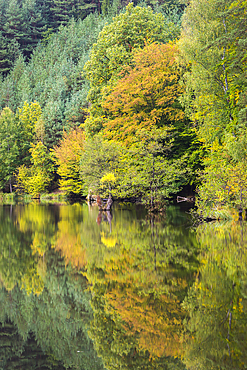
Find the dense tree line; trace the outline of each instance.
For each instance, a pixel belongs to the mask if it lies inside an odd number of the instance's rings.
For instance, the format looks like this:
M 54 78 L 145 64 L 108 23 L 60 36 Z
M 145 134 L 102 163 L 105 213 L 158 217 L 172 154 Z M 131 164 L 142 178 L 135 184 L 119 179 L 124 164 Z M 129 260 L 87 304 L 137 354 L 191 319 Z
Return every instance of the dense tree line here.
M 31 33 L 34 41 L 15 25 L 15 34 L 7 34 L 7 26 L 11 28 L 10 13 L 12 2 L 2 5 L 2 13 L 6 20 L 1 36 L 3 67 L 6 54 L 12 60 L 3 72 L 4 77 L 0 84 L 1 129 L 1 163 L 0 180 L 2 189 L 12 191 L 13 183 L 18 189 L 36 196 L 59 186 L 67 194 L 86 195 L 90 193 L 120 197 L 140 197 L 153 208 L 162 206 L 164 199 L 177 192 L 185 185 L 192 184 L 196 186 L 201 183 L 198 204 L 205 216 L 209 205 L 210 211 L 232 206 L 236 207 L 242 212 L 247 202 L 245 121 L 246 123 L 246 33 L 244 25 L 246 18 L 246 0 L 210 0 L 210 4 L 199 0 L 195 0 L 179 5 L 176 1 L 138 5 L 131 3 L 124 8 L 124 3 L 100 3 L 98 11 L 85 17 L 82 9 L 89 11 L 99 6 L 70 1 L 64 8 L 64 2 L 54 0 L 40 5 L 34 1 L 35 11 L 34 27 Z M 29 14 L 31 3 L 19 2 L 20 14 Z M 28 25 L 25 20 L 15 24 Z M 182 12 L 187 4 L 185 11 L 181 19 Z M 5 44 L 11 49 L 8 53 Z
M 186 63 L 190 63 L 190 69 L 184 76 L 186 90 L 184 96 L 184 101 L 186 109 L 193 122 L 197 134 L 207 152 L 204 158 L 205 171 L 202 175 L 202 184 L 199 190 L 199 206 L 205 216 L 212 216 L 223 209 L 233 206 L 239 209 L 240 214 L 246 206 L 247 197 L 246 166 L 246 82 L 246 48 L 247 34 L 245 25 L 246 19 L 247 2 L 243 0 L 232 1 L 214 0 L 207 2 L 199 0 L 193 0 L 190 4 L 183 18 L 183 29 L 180 41 L 180 48 Z
M 30 1 L 28 0 L 1 0 L 0 5 L 0 53 L 1 57 L 0 62 L 0 72 L 5 75 L 8 73 L 17 57 L 22 54 L 29 59 L 33 50 L 40 40 L 45 40 L 62 25 L 66 26 L 71 19 L 83 19 L 97 7 L 97 2 L 80 0 L 44 0 L 46 1 L 34 0 Z
M 33 52 L 28 64 L 21 55 L 16 62 L 13 69 L 2 81 L 0 92 L 1 117 L 4 129 L 1 134 L 2 142 L 6 144 L 3 148 L 1 178 L 3 188 L 8 182 L 10 191 L 17 174 L 17 186 L 34 195 L 39 194 L 54 184 L 56 177 L 60 176 L 60 185 L 66 193 L 87 194 L 89 188 L 98 193 L 102 184 L 101 178 L 110 174 L 108 165 L 101 167 L 104 161 L 100 158 L 96 164 L 101 169 L 96 189 L 90 182 L 85 174 L 87 170 L 84 165 L 91 163 L 80 158 L 92 152 L 92 145 L 98 141 L 102 144 L 102 150 L 104 154 L 106 145 L 118 160 L 115 164 L 120 170 L 115 190 L 116 195 L 120 194 L 123 180 L 120 175 L 128 165 L 128 148 L 122 148 L 101 138 L 93 138 L 94 134 L 101 134 L 101 126 L 90 124 L 92 120 L 101 120 L 98 112 L 93 113 L 98 103 L 90 103 L 92 107 L 88 111 L 88 102 L 94 94 L 91 79 L 103 92 L 105 84 L 98 81 L 103 77 L 102 71 L 109 67 L 104 83 L 111 79 L 112 84 L 120 69 L 131 61 L 137 48 L 142 48 L 149 39 L 162 44 L 179 35 L 179 18 L 177 14 L 163 15 L 145 7 L 135 7 L 131 3 L 126 10 L 111 21 L 111 15 L 103 17 L 97 14 L 88 16 L 85 20 L 73 20 L 65 27 L 60 27 L 59 32 L 48 36 L 48 40 L 39 44 Z M 149 176 L 144 187 L 140 190 L 140 184 L 145 173 L 142 167 L 142 158 L 140 158 L 140 171 L 136 173 L 137 185 L 127 184 L 126 195 L 132 195 L 136 191 L 142 195 L 148 190 L 153 179 Z M 62 151 L 71 146 L 72 139 L 76 148 L 75 156 L 68 156 Z M 100 60 L 99 52 L 103 59 L 102 67 L 96 62 Z M 164 135 L 164 141 L 171 142 L 169 135 Z M 178 177 L 178 183 L 185 182 L 182 177 Z M 117 33 L 111 41 L 110 34 L 114 34 L 117 29 Z M 85 123 L 85 136 L 81 133 Z M 172 144 L 166 143 L 167 151 Z M 101 94 L 96 94 L 96 99 L 100 99 Z M 109 25 L 103 27 L 108 19 Z M 161 142 L 159 148 L 164 151 Z M 142 27 L 142 32 L 137 31 Z M 127 43 L 125 37 L 129 39 Z
M 47 40 L 52 33 L 57 31 L 60 26 L 66 26 L 73 17 L 74 20 L 83 19 L 91 13 L 97 12 L 106 15 L 112 11 L 113 4 L 116 12 L 127 4 L 123 1 L 103 0 L 31 0 L 0 0 L 0 73 L 5 75 L 10 71 L 19 55 L 22 54 L 29 59 L 33 50 L 40 40 Z M 177 8 L 182 12 L 183 6 L 176 0 L 168 0 L 162 7 L 166 10 L 169 8 Z M 158 5 L 158 2 L 153 1 L 153 6 Z

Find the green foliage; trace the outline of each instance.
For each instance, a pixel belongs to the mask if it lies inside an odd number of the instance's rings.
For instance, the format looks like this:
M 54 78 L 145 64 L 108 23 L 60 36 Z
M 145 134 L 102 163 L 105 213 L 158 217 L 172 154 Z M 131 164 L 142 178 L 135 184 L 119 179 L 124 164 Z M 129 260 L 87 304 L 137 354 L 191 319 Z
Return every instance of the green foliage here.
M 197 203 L 201 212 L 204 217 L 216 217 L 217 213 L 218 212 L 225 209 L 231 214 L 230 208 L 236 208 L 241 212 L 247 207 L 247 179 L 246 175 L 247 169 L 247 164 L 246 160 L 247 156 L 246 128 L 239 125 L 237 133 L 234 137 L 230 134 L 225 135 L 224 145 L 220 145 L 215 143 L 212 147 L 211 152 L 209 157 L 205 159 L 205 171 L 203 175 L 203 183 L 200 187 L 199 192 L 199 198 Z
M 200 225 L 197 230 L 197 237 L 201 247 L 201 265 L 195 282 L 184 302 L 183 306 L 187 309 L 191 317 L 185 324 L 185 328 L 190 333 L 185 343 L 185 352 L 184 361 L 188 368 L 207 369 L 244 369 L 246 365 L 246 332 L 245 328 L 247 323 L 246 298 L 246 257 L 246 224 L 232 221 L 227 223 L 211 223 Z
M 84 145 L 85 139 L 84 132 L 80 129 L 76 129 L 64 134 L 63 138 L 59 144 L 54 150 L 55 161 L 58 167 L 57 172 L 60 177 L 59 184 L 60 190 L 64 191 L 66 195 L 74 194 L 81 195 L 83 187 L 83 183 L 80 177 L 80 162 L 84 149 Z
M 88 95 L 88 99 L 91 104 L 89 117 L 86 121 L 86 129 L 89 134 L 94 134 L 98 132 L 102 129 L 102 115 L 103 117 L 102 105 L 105 95 L 105 90 L 107 86 L 111 86 L 118 77 L 119 73 L 125 65 L 131 64 L 133 57 L 133 51 L 138 48 L 143 48 L 146 42 L 166 42 L 174 38 L 179 35 L 173 29 L 165 26 L 164 15 L 155 13 L 149 8 L 134 7 L 132 3 L 126 7 L 125 12 L 115 17 L 112 22 L 104 27 L 92 49 L 90 59 L 85 66 L 86 75 L 90 83 L 90 90 Z
M 186 164 L 186 156 L 176 159 L 170 159 L 169 155 L 172 145 L 172 141 L 169 130 L 159 129 L 153 129 L 152 131 L 140 130 L 136 138 L 137 142 L 128 149 L 122 147 L 113 141 L 104 141 L 101 136 L 97 135 L 92 139 L 88 139 L 85 143 L 85 151 L 82 156 L 81 161 L 81 177 L 85 185 L 85 191 L 94 194 L 100 194 L 107 197 L 110 192 L 113 196 L 123 198 L 130 197 L 141 198 L 151 209 L 160 208 L 164 205 L 164 200 L 181 189 L 181 186 L 187 182 L 187 178 L 190 172 Z
M 22 128 L 22 163 L 30 163 L 30 156 L 29 152 L 31 147 L 31 144 L 35 142 L 38 136 L 43 136 L 39 135 L 40 129 L 39 127 L 42 121 L 42 111 L 40 105 L 35 101 L 30 103 L 30 104 L 25 101 L 23 107 L 18 109 L 17 117 L 19 121 Z
M 202 185 L 199 190 L 200 198 L 199 204 L 203 213 L 207 213 L 205 207 L 211 208 L 210 215 L 223 206 L 228 208 L 232 205 L 240 209 L 246 206 L 246 180 L 245 176 L 246 166 L 246 151 L 243 145 L 243 139 L 245 135 L 243 128 L 246 122 L 244 103 L 246 94 L 246 48 L 242 48 L 246 43 L 246 33 L 243 29 L 244 16 L 247 4 L 245 0 L 211 0 L 207 2 L 199 0 L 192 0 L 183 18 L 183 30 L 180 45 L 185 61 L 190 67 L 184 78 L 186 87 L 186 92 L 184 96 L 184 103 L 187 111 L 194 122 L 199 139 L 205 146 L 208 158 L 204 159 L 205 172 L 202 176 Z
M 63 26 L 68 24 L 71 18 L 77 19 L 79 18 L 84 19 L 91 11 L 95 9 L 96 5 L 95 3 L 89 1 L 79 0 L 53 0 L 50 8 L 52 15 L 53 22 L 52 23 L 53 26 L 56 30 L 59 26 L 63 25 Z
M 26 139 L 31 142 L 33 139 L 35 133 L 35 129 L 37 124 L 41 117 L 42 113 L 42 111 L 40 105 L 36 101 L 29 103 L 25 101 L 23 107 L 19 108 L 18 117 L 22 125 L 25 132 L 24 134 Z
M 9 106 L 16 114 L 19 108 L 24 106 L 25 101 L 28 103 L 36 101 L 40 106 L 42 110 L 42 116 L 45 132 L 42 139 L 43 143 L 50 147 L 57 145 L 63 134 L 63 130 L 69 130 L 71 127 L 78 126 L 84 121 L 85 115 L 84 109 L 86 105 L 86 99 L 89 88 L 88 84 L 82 76 L 81 72 L 88 57 L 89 51 L 92 45 L 96 40 L 99 32 L 107 20 L 95 14 L 88 17 L 83 21 L 79 20 L 76 23 L 73 19 L 66 27 L 62 27 L 59 32 L 50 37 L 47 43 L 39 44 L 27 65 L 21 56 L 16 62 L 13 70 L 0 84 L 0 107 Z
M 103 178 L 111 173 L 115 176 L 116 172 L 120 165 L 120 157 L 121 151 L 119 145 L 113 142 L 105 141 L 103 140 L 102 136 L 98 135 L 92 139 L 88 139 L 85 143 L 84 152 L 81 158 L 81 162 L 80 166 L 81 172 L 81 178 L 84 184 L 84 190 L 85 194 L 91 193 L 94 194 L 100 193 L 105 196 L 105 195 L 109 194 L 109 186 L 106 190 L 104 186 L 104 180 L 102 183 L 102 178 Z M 110 181 L 113 187 L 110 192 L 115 196 L 114 190 L 114 186 L 115 182 Z
M 38 44 L 40 40 L 45 43 L 48 39 L 51 33 L 57 31 L 61 25 L 67 25 L 72 18 L 76 19 L 83 19 L 97 7 L 93 2 L 80 0 L 68 1 L 47 0 L 43 1 L 37 0 L 1 0 L 0 5 L 0 33 L 0 71 L 4 76 L 12 69 L 13 63 L 21 51 L 24 56 L 30 59 L 32 52 Z
M 53 179 L 53 173 L 54 171 L 52 157 L 51 153 L 49 153 L 46 147 L 40 142 L 35 145 L 33 144 L 30 150 L 31 156 L 31 162 L 32 164 L 30 168 L 28 168 L 23 165 L 18 169 L 18 173 L 17 180 L 19 189 L 23 189 L 27 193 L 39 197 L 41 193 L 45 191 L 50 185 Z
M 8 41 L 7 37 L 3 36 L 2 32 L 0 32 L 0 74 L 4 76 L 8 74 L 8 73 L 12 68 L 16 59 L 17 59 L 20 54 L 19 46 L 17 42 L 14 40 Z
M 0 187 L 3 189 L 9 182 L 9 191 L 12 192 L 12 184 L 14 173 L 20 163 L 20 153 L 21 149 L 20 136 L 20 132 L 21 128 L 20 125 L 12 111 L 8 107 L 2 110 L 0 117 L 0 180 Z
M 121 185 L 119 191 L 122 196 L 140 196 L 145 202 L 151 210 L 163 208 L 165 199 L 172 194 L 176 193 L 180 190 L 182 185 L 186 183 L 189 172 L 186 162 L 186 156 L 179 159 L 169 159 L 169 153 L 172 147 L 172 141 L 169 130 L 159 129 L 153 129 L 152 131 L 140 130 L 137 137 L 137 143 L 130 148 L 122 159 L 123 164 L 120 176 Z
M 221 139 L 225 129 L 230 130 L 234 127 L 234 121 L 237 117 L 235 112 L 238 97 L 243 91 L 241 85 L 235 92 L 232 90 L 238 80 L 238 76 L 244 65 L 245 61 L 238 45 L 245 36 L 241 29 L 241 24 L 236 13 L 241 3 L 243 8 L 244 1 L 238 1 L 212 0 L 206 3 L 200 0 L 193 0 L 187 10 L 183 20 L 183 31 L 180 43 L 186 62 L 191 64 L 191 70 L 186 76 L 186 84 L 187 90 L 186 101 L 190 110 L 192 119 L 200 123 L 199 127 L 199 134 L 207 144 L 210 144 L 217 138 Z M 238 66 L 233 62 L 231 51 L 236 44 L 236 54 L 235 58 L 240 58 L 241 62 Z M 193 93 L 194 99 L 189 99 Z
M 46 29 L 45 20 L 42 16 L 38 5 L 36 1 L 24 1 L 20 2 L 16 0 L 10 0 L 6 1 L 6 5 L 3 12 L 3 16 L 1 19 L 1 28 L 4 36 L 8 39 L 14 40 L 15 42 L 19 44 L 20 49 L 25 56 L 29 57 L 33 49 L 34 45 L 36 45 L 41 38 L 42 32 Z

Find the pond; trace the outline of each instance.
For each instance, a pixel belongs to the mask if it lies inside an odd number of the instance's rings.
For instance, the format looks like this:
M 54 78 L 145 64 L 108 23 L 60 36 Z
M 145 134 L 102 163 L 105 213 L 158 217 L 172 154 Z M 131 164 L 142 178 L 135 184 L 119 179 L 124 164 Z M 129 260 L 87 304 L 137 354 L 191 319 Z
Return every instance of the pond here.
M 234 369 L 245 369 L 247 365 L 247 257 L 246 222 L 231 221 L 224 223 L 217 222 L 194 225 L 189 212 L 176 206 L 169 206 L 165 214 L 150 216 L 142 206 L 130 204 L 114 204 L 112 212 L 99 213 L 97 208 L 81 203 L 48 205 L 31 203 L 25 205 L 0 205 L 0 369 L 72 369 L 93 370 L 130 369 L 139 370 Z

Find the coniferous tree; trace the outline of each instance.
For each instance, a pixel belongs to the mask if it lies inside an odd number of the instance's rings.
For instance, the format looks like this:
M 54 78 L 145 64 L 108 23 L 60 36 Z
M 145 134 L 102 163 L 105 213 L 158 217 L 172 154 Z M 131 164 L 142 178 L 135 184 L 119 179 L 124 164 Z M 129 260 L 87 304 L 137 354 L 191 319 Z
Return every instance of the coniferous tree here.
M 75 0 L 53 0 L 53 4 L 51 10 L 52 10 L 54 23 L 55 23 L 57 28 L 61 25 L 65 26 L 69 22 L 70 18 L 75 15 L 76 10 L 75 5 Z
M 77 5 L 76 18 L 84 19 L 86 16 L 92 12 L 93 12 L 97 9 L 97 5 L 94 1 L 90 0 L 85 0 L 87 1 L 81 0 L 77 0 Z
M 6 11 L 5 18 L 6 16 L 6 21 L 3 27 L 4 34 L 8 39 L 12 40 L 16 40 L 20 45 L 20 47 L 24 54 L 28 56 L 30 53 L 30 49 L 29 45 L 31 41 L 31 34 L 28 29 L 27 15 L 24 8 L 21 5 L 18 0 L 10 0 Z
M 20 162 L 20 126 L 17 121 L 14 114 L 9 108 L 5 108 L 1 113 L 0 118 L 0 186 L 2 189 L 8 184 L 9 191 L 12 192 L 13 177 L 14 173 Z
M 0 72 L 3 76 L 7 75 L 12 68 L 16 59 L 17 59 L 20 54 L 20 48 L 18 43 L 15 39 L 11 40 L 8 40 L 7 37 L 3 36 L 3 34 L 1 30 L 0 33 Z
M 89 85 L 82 73 L 83 67 L 88 57 L 88 53 L 92 45 L 96 40 L 98 34 L 107 20 L 96 15 L 91 15 L 83 21 L 79 20 L 76 22 L 72 20 L 69 25 L 50 37 L 48 41 L 39 45 L 34 51 L 31 60 L 26 64 L 22 55 L 16 60 L 14 67 L 10 74 L 2 81 L 0 81 L 0 107 L 3 108 L 7 106 L 15 112 L 17 108 L 22 107 L 25 101 L 29 102 L 38 101 L 42 109 L 45 132 L 43 139 L 44 143 L 50 147 L 56 145 L 63 135 L 63 131 L 80 124 L 84 121 L 86 114 L 85 109 L 87 104 L 86 100 L 88 92 Z
M 42 14 L 42 8 L 35 0 L 29 1 L 31 0 L 25 0 L 22 5 L 23 11 L 25 12 L 25 16 L 28 26 L 28 33 L 29 33 L 31 37 L 29 43 L 29 51 L 27 55 L 29 58 L 32 51 L 37 44 L 42 38 L 43 36 L 44 31 L 45 33 L 47 27 L 47 23 Z

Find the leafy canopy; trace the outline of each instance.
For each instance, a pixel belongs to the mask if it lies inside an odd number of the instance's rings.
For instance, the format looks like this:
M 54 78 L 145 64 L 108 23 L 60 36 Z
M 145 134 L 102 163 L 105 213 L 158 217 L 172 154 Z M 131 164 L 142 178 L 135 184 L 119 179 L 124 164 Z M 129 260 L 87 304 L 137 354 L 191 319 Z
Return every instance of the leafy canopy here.
M 133 53 L 133 57 L 132 66 L 128 66 L 124 68 L 120 75 L 120 79 L 107 97 L 103 105 L 105 111 L 106 119 L 104 125 L 104 134 L 107 138 L 122 142 L 128 146 L 131 142 L 136 141 L 135 137 L 139 130 L 143 129 L 150 130 L 163 127 L 171 126 L 184 119 L 184 113 L 177 100 L 182 92 L 182 88 L 179 83 L 180 72 L 178 66 L 175 61 L 175 56 L 177 52 L 177 47 L 173 44 L 160 44 L 153 43 Z
M 125 13 L 120 14 L 113 19 L 112 23 L 106 25 L 100 33 L 96 44 L 94 44 L 91 53 L 90 60 L 86 63 L 85 68 L 86 76 L 90 82 L 90 90 L 88 95 L 88 99 L 91 103 L 90 116 L 86 121 L 86 126 L 87 130 L 90 134 L 94 134 L 98 132 L 102 129 L 102 100 L 104 97 L 106 87 L 118 79 L 118 73 L 122 70 L 123 66 L 131 64 L 133 57 L 133 51 L 138 48 L 143 48 L 146 42 L 156 42 L 163 43 L 175 38 L 179 34 L 172 28 L 166 27 L 163 14 L 155 13 L 150 8 L 134 7 L 131 2 L 126 8 Z
M 58 166 L 57 173 L 61 178 L 59 181 L 59 186 L 61 190 L 65 191 L 66 194 L 81 194 L 83 186 L 80 176 L 80 160 L 83 153 L 84 147 L 85 136 L 83 131 L 79 128 L 70 131 L 69 133 L 64 132 L 63 138 L 60 142 L 59 145 L 54 148 L 55 161 Z

